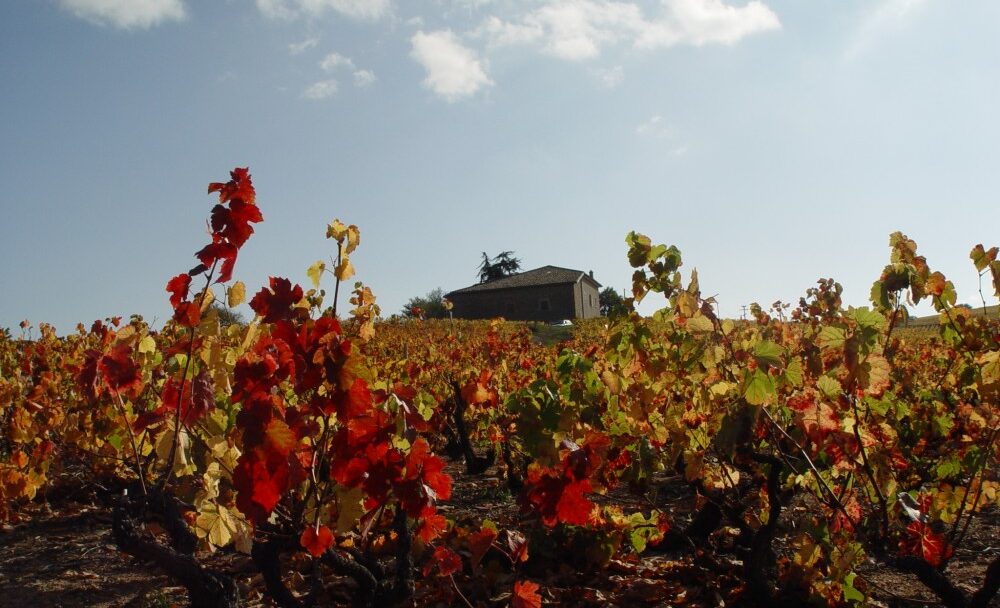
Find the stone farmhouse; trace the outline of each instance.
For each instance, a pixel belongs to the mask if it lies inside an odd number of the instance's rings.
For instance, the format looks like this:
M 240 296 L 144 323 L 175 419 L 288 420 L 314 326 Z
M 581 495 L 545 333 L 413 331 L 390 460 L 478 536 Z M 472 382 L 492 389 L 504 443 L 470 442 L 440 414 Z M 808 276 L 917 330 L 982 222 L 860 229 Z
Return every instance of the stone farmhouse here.
M 482 319 L 500 317 L 510 320 L 552 322 L 567 319 L 592 318 L 600 316 L 599 292 L 600 284 L 593 278 L 593 274 L 549 265 L 450 292 L 445 297 L 454 304 L 453 317 L 467 319 Z

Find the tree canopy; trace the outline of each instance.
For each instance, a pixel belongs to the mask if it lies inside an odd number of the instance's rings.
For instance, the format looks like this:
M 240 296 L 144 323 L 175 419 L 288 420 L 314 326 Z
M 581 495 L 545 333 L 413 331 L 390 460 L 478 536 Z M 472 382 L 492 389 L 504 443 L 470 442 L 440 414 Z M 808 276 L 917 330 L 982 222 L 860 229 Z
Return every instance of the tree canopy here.
M 627 313 L 627 309 L 623 298 L 613 287 L 605 287 L 599 294 L 600 311 L 602 316 L 612 317 Z
M 243 315 L 238 311 L 228 307 L 217 300 L 209 306 L 217 312 L 219 321 L 221 327 L 227 327 L 231 325 L 246 325 L 246 321 Z
M 482 260 L 478 268 L 479 283 L 484 283 L 515 274 L 521 269 L 521 263 L 520 259 L 516 258 L 513 251 L 504 251 L 491 258 L 486 252 L 482 252 Z
M 448 318 L 448 310 L 444 302 L 444 292 L 440 287 L 432 290 L 422 297 L 417 296 L 412 298 L 406 303 L 401 311 L 402 316 L 408 318 L 421 317 L 431 319 L 444 318 Z

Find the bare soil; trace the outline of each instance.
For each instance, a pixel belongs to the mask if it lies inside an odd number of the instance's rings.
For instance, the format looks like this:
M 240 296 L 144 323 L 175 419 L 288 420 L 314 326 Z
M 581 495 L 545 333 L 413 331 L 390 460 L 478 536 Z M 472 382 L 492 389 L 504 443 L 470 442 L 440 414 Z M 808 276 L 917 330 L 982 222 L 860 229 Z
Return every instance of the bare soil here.
M 544 543 L 529 545 L 536 553 L 516 576 L 504 556 L 488 554 L 476 575 L 456 574 L 452 585 L 449 580 L 418 576 L 415 603 L 420 606 L 470 605 L 493 607 L 509 605 L 512 582 L 529 578 L 540 584 L 545 606 L 739 606 L 742 586 L 740 562 L 724 550 L 725 538 L 719 536 L 710 550 L 651 553 L 613 559 L 603 567 L 595 565 L 600 559 L 588 554 L 587 539 L 580 539 L 579 548 L 568 538 L 570 550 L 556 548 L 549 555 Z M 21 523 L 0 529 L 0 607 L 95 607 L 164 608 L 187 605 L 185 590 L 149 566 L 117 550 L 110 536 L 111 517 L 107 502 L 92 497 L 82 502 L 62 500 L 28 506 Z M 514 498 L 497 476 L 466 476 L 461 465 L 449 464 L 448 471 L 455 481 L 453 499 L 441 505 L 442 514 L 459 524 L 476 528 L 487 518 L 501 530 L 519 530 L 530 537 L 532 526 L 521 515 Z M 980 585 L 986 566 L 1000 551 L 1000 513 L 990 512 L 975 520 L 967 538 L 946 573 L 970 592 Z M 872 561 L 859 571 L 859 579 L 868 585 L 875 606 L 936 606 L 935 597 L 914 578 Z M 596 501 L 620 506 L 627 512 L 666 509 L 679 520 L 690 507 L 690 494 L 679 480 L 662 479 L 656 497 L 633 495 L 620 488 Z M 206 563 L 235 577 L 245 606 L 269 606 L 262 593 L 263 586 L 246 555 L 220 552 L 198 556 Z M 331 576 L 326 582 L 328 603 L 348 606 L 353 582 Z M 294 590 L 305 586 L 301 576 L 293 573 L 290 585 Z

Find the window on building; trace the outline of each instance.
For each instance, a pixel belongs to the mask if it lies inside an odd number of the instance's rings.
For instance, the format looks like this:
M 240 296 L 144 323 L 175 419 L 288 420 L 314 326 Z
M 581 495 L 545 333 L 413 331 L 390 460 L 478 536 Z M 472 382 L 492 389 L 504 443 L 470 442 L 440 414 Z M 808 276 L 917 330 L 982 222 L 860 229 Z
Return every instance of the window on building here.
M 550 301 L 544 298 L 539 300 L 539 310 L 542 311 L 549 311 L 550 309 Z

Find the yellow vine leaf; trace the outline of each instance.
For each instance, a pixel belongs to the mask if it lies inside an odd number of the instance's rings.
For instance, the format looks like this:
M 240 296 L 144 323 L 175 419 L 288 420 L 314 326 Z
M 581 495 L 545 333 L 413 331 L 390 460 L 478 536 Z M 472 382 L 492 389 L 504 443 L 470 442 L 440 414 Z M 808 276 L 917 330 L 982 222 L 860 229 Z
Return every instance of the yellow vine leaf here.
M 327 228 L 327 238 L 331 238 L 337 241 L 341 247 L 341 255 L 348 255 L 354 251 L 360 243 L 360 232 L 357 226 L 353 224 L 349 226 L 342 223 L 339 219 L 335 219 Z
M 347 242 L 345 248 L 345 253 L 350 254 L 357 248 L 360 243 L 360 232 L 357 226 L 352 224 L 347 229 Z
M 243 303 L 246 298 L 245 284 L 241 281 L 237 281 L 227 289 L 227 302 L 229 307 L 234 307 Z
M 198 326 L 198 333 L 203 336 L 210 337 L 216 337 L 220 334 L 221 326 L 217 310 L 213 309 L 203 314 Z
M 259 326 L 258 320 L 256 319 L 247 326 L 246 334 L 240 346 L 240 354 L 246 351 L 253 342 L 256 337 Z
M 318 260 L 308 268 L 307 275 L 315 288 L 319 287 L 321 277 L 326 268 L 325 264 L 322 260 Z
M 117 341 L 120 343 L 131 343 L 132 339 L 136 337 L 136 332 L 134 326 L 128 325 L 123 327 L 117 331 Z
M 363 505 L 363 494 L 360 488 L 345 489 L 338 485 L 337 492 L 337 500 L 338 510 L 336 528 L 337 534 L 345 534 L 353 530 L 355 523 L 361 519 L 365 512 Z
M 201 303 L 201 311 L 203 314 L 207 308 L 214 302 L 216 298 L 211 288 L 207 288 L 205 291 L 204 297 Z
M 195 502 L 196 507 L 201 511 L 202 505 L 219 497 L 219 483 L 221 476 L 221 470 L 218 462 L 213 461 L 208 464 L 202 478 L 203 482 L 202 487 Z
M 147 335 L 141 339 L 138 345 L 138 352 L 142 354 L 153 353 L 156 349 L 156 343 L 153 337 Z
M 196 466 L 188 460 L 188 451 L 190 448 L 191 440 L 186 430 L 181 428 L 179 434 L 179 443 L 174 464 L 174 474 L 178 477 L 182 477 L 190 475 L 196 470 Z M 172 428 L 172 420 L 165 432 L 161 432 L 156 442 L 156 452 L 161 461 L 166 462 L 169 457 L 173 443 L 174 434 Z
M 358 336 L 361 341 L 366 342 L 370 341 L 375 336 L 374 319 L 369 319 L 360 325 L 358 329 Z
M 806 534 L 802 534 L 793 541 L 793 546 L 795 546 L 795 551 L 793 555 L 793 563 L 802 567 L 807 568 L 813 567 L 822 555 L 820 546 L 816 543 Z
M 208 503 L 197 517 L 195 525 L 198 534 L 201 538 L 205 538 L 214 547 L 220 547 L 228 545 L 233 539 L 234 534 L 237 530 L 238 522 L 230 510 L 223 506 Z
M 697 295 L 684 291 L 677 294 L 677 308 L 683 317 L 692 317 L 699 308 Z
M 227 471 L 232 471 L 236 469 L 241 452 L 237 447 L 230 445 L 228 441 L 222 436 L 210 441 L 211 449 L 211 457 Z M 216 410 L 216 417 L 213 421 L 217 427 L 225 428 L 224 414 L 220 410 Z
M 343 257 L 341 263 L 337 265 L 335 272 L 336 278 L 341 281 L 345 281 L 355 275 L 355 271 L 353 266 L 351 263 L 349 258 Z
M 347 230 L 347 226 L 338 219 L 336 219 L 328 225 L 326 237 L 331 238 L 339 242 L 343 240 Z
M 698 314 L 687 319 L 684 327 L 693 333 L 706 333 L 711 332 L 715 329 L 712 321 L 703 315 Z

